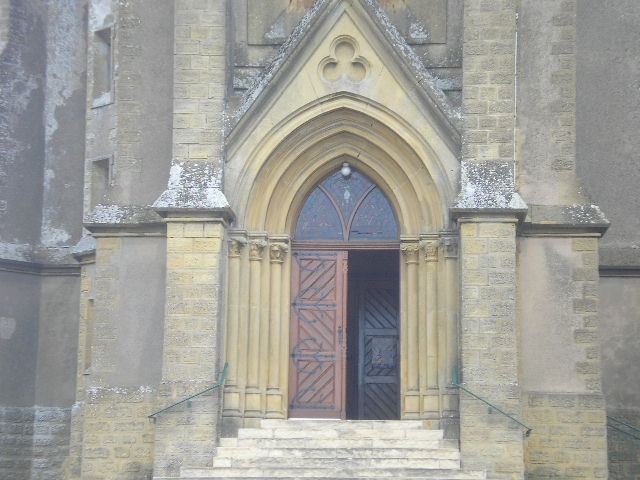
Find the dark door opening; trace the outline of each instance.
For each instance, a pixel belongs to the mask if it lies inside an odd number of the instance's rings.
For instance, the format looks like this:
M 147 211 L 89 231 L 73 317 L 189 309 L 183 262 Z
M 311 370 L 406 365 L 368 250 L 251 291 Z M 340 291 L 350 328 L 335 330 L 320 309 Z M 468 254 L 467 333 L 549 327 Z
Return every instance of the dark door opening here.
M 348 419 L 399 419 L 399 402 L 399 252 L 395 250 L 353 250 L 349 252 L 348 271 L 347 342 L 346 401 L 346 414 Z

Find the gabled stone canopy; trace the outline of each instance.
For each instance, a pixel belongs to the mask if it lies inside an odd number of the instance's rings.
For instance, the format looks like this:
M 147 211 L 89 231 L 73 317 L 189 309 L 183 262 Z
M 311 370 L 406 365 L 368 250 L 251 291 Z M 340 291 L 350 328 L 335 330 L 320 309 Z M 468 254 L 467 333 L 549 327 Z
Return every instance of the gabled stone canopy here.
M 395 136 L 407 145 L 424 164 L 429 175 L 423 181 L 434 182 L 441 191 L 456 190 L 459 166 L 457 158 L 461 142 L 459 127 L 460 114 L 450 103 L 434 79 L 388 19 L 386 15 L 375 3 L 350 0 L 327 0 L 318 2 L 303 19 L 264 74 L 248 92 L 240 108 L 229 116 L 225 176 L 225 192 L 232 207 L 242 223 L 242 210 L 247 205 L 248 197 L 243 197 L 259 176 L 272 153 L 295 132 L 310 127 L 320 115 L 335 115 L 334 125 L 341 122 L 338 110 L 346 108 L 368 118 L 371 124 L 378 122 L 391 127 Z M 440 202 L 452 202 L 451 195 L 441 195 Z M 402 162 L 402 158 L 393 158 L 397 162 Z M 358 135 L 368 135 L 362 130 Z
M 369 93 L 376 83 L 387 91 L 394 91 L 381 81 L 386 78 L 380 73 L 382 68 L 395 78 L 395 83 L 407 88 L 404 92 L 412 92 L 425 97 L 433 110 L 438 110 L 442 121 L 459 134 L 461 113 L 452 106 L 433 77 L 380 7 L 371 0 L 360 2 L 352 0 L 319 0 L 302 19 L 280 51 L 262 75 L 247 92 L 242 103 L 235 112 L 229 112 L 229 130 L 231 139 L 238 130 L 238 123 L 244 123 L 246 118 L 254 116 L 259 108 L 273 103 L 272 97 L 282 96 L 286 88 L 282 88 L 283 83 L 288 85 L 301 70 L 307 70 L 309 61 L 324 53 L 329 61 L 331 48 L 326 45 L 327 40 L 334 41 L 341 35 L 353 46 L 355 55 L 365 54 L 368 47 L 376 52 L 367 67 L 354 57 L 354 66 L 361 65 L 368 71 L 363 71 L 363 77 L 336 74 L 335 78 L 324 77 L 325 87 L 315 91 L 317 97 L 325 93 L 342 90 Z M 364 38 L 367 45 L 358 45 Z M 373 94 L 372 99 L 381 101 Z

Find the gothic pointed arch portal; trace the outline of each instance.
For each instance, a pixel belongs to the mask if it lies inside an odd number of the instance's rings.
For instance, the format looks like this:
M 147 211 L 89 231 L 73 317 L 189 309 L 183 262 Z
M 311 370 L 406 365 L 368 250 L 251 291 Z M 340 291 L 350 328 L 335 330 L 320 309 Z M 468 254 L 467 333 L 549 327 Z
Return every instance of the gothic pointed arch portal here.
M 313 102 L 260 134 L 231 146 L 226 171 L 226 194 L 237 216 L 237 222 L 229 232 L 229 254 L 227 270 L 227 309 L 225 317 L 225 359 L 230 365 L 224 396 L 224 420 L 229 427 L 254 424 L 259 418 L 288 418 L 291 414 L 291 353 L 292 278 L 296 273 L 296 254 L 303 246 L 296 230 L 305 214 L 305 204 L 314 190 L 348 163 L 355 174 L 367 178 L 385 200 L 397 226 L 392 239 L 376 230 L 364 234 L 378 235 L 379 251 L 396 251 L 399 319 L 398 370 L 398 417 L 405 419 L 427 419 L 440 426 L 442 419 L 457 418 L 457 392 L 450 388 L 453 367 L 457 362 L 457 274 L 456 235 L 450 229 L 448 206 L 453 202 L 458 164 L 452 151 L 427 128 L 417 129 L 406 120 L 370 100 L 345 93 Z M 361 263 L 373 263 L 364 256 L 372 242 L 359 238 L 347 251 Z M 335 239 L 313 239 L 317 243 L 326 243 L 319 251 L 336 251 Z M 343 234 L 350 235 L 354 229 L 344 220 L 340 223 Z

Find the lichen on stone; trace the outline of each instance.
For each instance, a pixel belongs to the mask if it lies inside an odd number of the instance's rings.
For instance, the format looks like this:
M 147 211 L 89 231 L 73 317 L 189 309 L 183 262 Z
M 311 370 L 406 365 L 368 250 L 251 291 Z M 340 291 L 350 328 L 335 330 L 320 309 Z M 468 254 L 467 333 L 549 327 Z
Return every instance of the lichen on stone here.
M 455 209 L 493 209 L 526 210 L 527 206 L 515 189 L 514 164 L 507 162 L 486 161 L 488 162 L 465 162 L 461 165 L 460 192 L 454 206 Z
M 80 240 L 73 248 L 71 253 L 76 257 L 80 257 L 84 256 L 89 255 L 95 252 L 96 246 L 96 241 L 94 237 L 90 236 L 83 236 Z
M 85 220 L 85 224 L 95 225 L 124 224 L 122 225 L 135 224 L 144 224 L 162 222 L 161 218 L 148 206 L 131 206 L 109 205 L 99 204 L 91 211 Z
M 221 189 L 222 178 L 218 164 L 210 162 L 174 162 L 170 170 L 170 177 L 168 183 L 168 187 L 153 204 L 153 208 L 160 210 L 177 208 L 200 209 L 227 209 L 231 207 Z
M 576 224 L 598 224 L 609 223 L 605 215 L 597 205 L 579 205 L 575 204 L 568 206 L 562 207 L 562 214 Z

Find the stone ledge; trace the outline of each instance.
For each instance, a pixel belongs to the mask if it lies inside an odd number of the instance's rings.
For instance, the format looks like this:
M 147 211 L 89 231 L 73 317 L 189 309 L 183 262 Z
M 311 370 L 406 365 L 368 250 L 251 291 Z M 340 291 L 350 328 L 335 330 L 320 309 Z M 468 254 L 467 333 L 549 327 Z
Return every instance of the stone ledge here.
M 42 273 L 48 270 L 62 270 L 77 266 L 72 254 L 73 246 L 71 245 L 49 247 L 38 244 L 22 244 L 6 242 L 0 242 L 0 265 L 4 265 L 5 269 L 20 271 L 31 271 L 31 273 Z
M 73 276 L 79 274 L 79 266 L 72 256 L 72 247 L 68 246 L 51 248 L 47 248 L 40 246 L 34 246 L 26 244 L 18 244 L 4 243 L 0 242 L 0 271 L 5 271 L 44 276 L 65 276 L 69 275 Z
M 220 172 L 219 165 L 214 162 L 179 162 L 175 161 L 171 168 L 167 189 L 161 194 L 151 207 L 156 213 L 164 218 L 170 217 L 177 218 L 185 217 L 198 218 L 219 218 L 230 224 L 235 217 L 226 197 L 220 187 Z
M 133 205 L 127 206 L 98 204 L 86 217 L 84 223 L 86 228 L 90 229 L 101 226 L 116 225 L 149 225 L 162 223 L 162 219 L 158 215 L 150 206 L 137 206 Z
M 577 234 L 584 234 L 589 233 L 602 236 L 609 227 L 610 223 L 598 206 L 594 205 L 575 204 L 571 205 L 533 205 L 529 205 L 528 213 L 520 229 L 520 233 L 526 235 Z
M 640 247 L 632 246 L 601 246 L 599 250 L 599 261 L 601 274 L 605 274 L 608 276 L 640 276 Z
M 127 206 L 115 205 L 106 205 L 98 204 L 86 217 L 84 223 L 84 227 L 97 237 L 102 234 L 112 235 L 118 233 L 125 235 L 146 235 L 153 234 L 160 235 L 164 234 L 166 226 L 161 216 L 157 213 L 149 206 L 141 206 L 131 205 Z M 83 246 L 77 243 L 76 247 Z
M 453 218 L 458 218 L 469 215 L 476 216 L 489 214 L 496 215 L 511 215 L 523 220 L 528 210 L 528 206 L 515 190 L 515 181 L 514 166 L 513 162 L 483 161 L 481 162 L 466 162 L 461 165 L 460 182 L 461 186 L 459 195 L 450 210 Z

